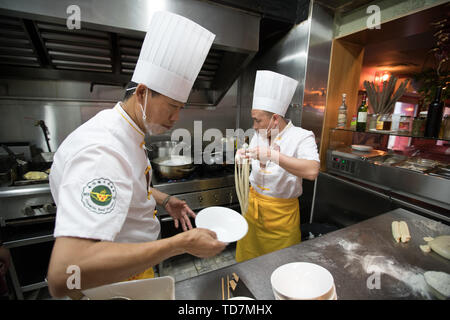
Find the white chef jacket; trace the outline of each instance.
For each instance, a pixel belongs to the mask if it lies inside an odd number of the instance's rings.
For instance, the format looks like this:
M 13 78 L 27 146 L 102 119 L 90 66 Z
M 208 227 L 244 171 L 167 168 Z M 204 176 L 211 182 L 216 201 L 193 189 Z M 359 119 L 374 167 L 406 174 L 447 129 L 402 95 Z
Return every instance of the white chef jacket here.
M 49 178 L 52 195 L 57 207 L 56 221 L 54 233 L 55 237 L 68 236 L 118 242 L 142 242 L 156 240 L 160 231 L 160 224 L 155 215 L 156 202 L 151 193 L 151 166 L 145 152 L 144 134 L 122 108 L 119 101 L 114 108 L 102 111 L 71 133 L 59 147 L 55 155 Z
M 252 159 L 252 170 L 249 179 L 253 188 L 259 193 L 265 195 L 277 198 L 298 198 L 302 193 L 302 179 L 290 173 L 272 161 L 268 162 L 265 168 L 260 168 L 260 161 Z M 320 162 L 314 135 L 314 133 L 299 127 L 295 127 L 290 120 L 285 128 L 272 140 L 272 149 L 277 149 L 281 153 L 287 156 L 308 160 L 314 160 Z M 250 143 L 249 148 L 254 148 L 258 146 L 269 148 L 268 140 L 255 133 Z

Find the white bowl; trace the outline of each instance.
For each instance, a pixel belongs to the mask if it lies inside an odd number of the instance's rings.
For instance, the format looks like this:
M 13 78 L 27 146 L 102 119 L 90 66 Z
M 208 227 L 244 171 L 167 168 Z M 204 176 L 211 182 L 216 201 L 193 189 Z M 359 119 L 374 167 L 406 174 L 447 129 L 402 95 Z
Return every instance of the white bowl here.
M 130 300 L 175 300 L 175 282 L 173 277 L 167 276 L 162 277 L 120 282 L 84 290 L 82 292 L 85 296 L 92 300 L 107 300 L 111 299 Z
M 295 300 L 303 300 L 326 299 L 332 296 L 332 291 L 334 287 L 334 279 L 330 272 L 321 266 L 312 263 L 302 262 L 296 262 L 283 265 L 277 268 L 271 275 L 271 282 L 273 290 L 279 296 L 284 299 Z
M 244 217 L 236 211 L 229 208 L 215 206 L 213 207 L 209 207 L 202 210 L 198 213 L 195 219 L 196 228 L 205 228 L 215 232 L 218 240 L 223 242 L 228 243 L 240 240 L 247 234 L 248 228 L 248 224 Z
M 336 290 L 334 284 L 332 290 L 332 291 L 320 300 L 337 300 L 337 295 Z M 274 289 L 273 288 L 273 293 L 276 300 L 292 300 L 294 299 L 289 299 L 286 297 L 284 297 Z

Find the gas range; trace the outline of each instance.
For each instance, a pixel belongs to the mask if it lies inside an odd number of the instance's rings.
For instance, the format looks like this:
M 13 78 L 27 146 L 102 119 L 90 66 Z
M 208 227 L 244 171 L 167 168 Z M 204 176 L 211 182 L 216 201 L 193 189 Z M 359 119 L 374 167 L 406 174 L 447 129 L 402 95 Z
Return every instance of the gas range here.
M 36 183 L 27 185 L 3 187 L 0 188 L 0 206 L 2 209 L 0 213 L 0 225 L 4 225 L 9 222 L 26 219 L 27 220 L 34 218 L 40 218 L 43 216 L 56 216 L 56 208 L 51 193 L 49 183 Z

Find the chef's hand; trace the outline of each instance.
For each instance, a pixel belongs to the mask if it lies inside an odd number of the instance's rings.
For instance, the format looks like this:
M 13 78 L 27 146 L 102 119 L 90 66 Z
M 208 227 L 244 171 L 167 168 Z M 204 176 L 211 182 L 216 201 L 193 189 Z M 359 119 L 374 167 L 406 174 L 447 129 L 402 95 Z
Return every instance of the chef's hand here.
M 206 258 L 211 257 L 216 255 L 225 249 L 226 243 L 217 240 L 217 236 L 215 232 L 202 228 L 196 228 L 176 235 L 184 238 L 182 240 L 182 245 L 185 251 L 190 254 L 200 258 Z
M 279 151 L 265 147 L 261 147 L 259 146 L 249 150 L 250 156 L 253 159 L 259 160 L 262 164 L 266 164 L 269 161 L 271 161 L 278 164 L 279 162 Z
M 241 148 L 236 151 L 235 159 L 237 163 L 241 163 L 243 159 L 250 159 L 250 155 L 248 149 Z
M 195 218 L 196 216 L 194 212 L 190 209 L 186 202 L 179 199 L 173 196 L 171 196 L 164 209 L 173 217 L 174 221 L 175 228 L 178 228 L 181 221 L 181 224 L 183 231 L 189 230 L 193 228 L 191 223 L 189 217 Z

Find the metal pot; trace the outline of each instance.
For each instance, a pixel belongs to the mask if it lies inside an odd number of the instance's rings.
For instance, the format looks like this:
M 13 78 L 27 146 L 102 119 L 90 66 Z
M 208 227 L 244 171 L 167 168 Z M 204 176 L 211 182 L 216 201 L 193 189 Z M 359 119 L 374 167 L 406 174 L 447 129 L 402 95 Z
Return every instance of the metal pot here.
M 181 179 L 186 177 L 193 173 L 195 169 L 192 158 L 187 156 L 168 156 L 166 157 L 160 157 L 155 159 L 151 161 L 156 174 L 162 178 L 169 179 Z
M 8 155 L 0 155 L 0 172 L 5 172 L 9 170 L 15 163 L 15 160 L 11 157 Z
M 179 155 L 181 149 L 186 146 L 186 144 L 175 141 L 161 141 L 153 143 L 146 149 L 149 153 L 149 158 L 152 159 L 167 157 L 169 157 L 173 155 Z M 190 151 L 190 146 L 188 148 Z
M 213 153 L 205 152 L 206 147 L 212 142 L 203 141 L 203 145 L 201 154 L 200 152 L 196 153 L 197 156 L 201 156 L 202 161 L 205 167 L 213 171 L 218 170 L 222 170 L 224 166 L 230 165 L 234 165 L 234 156 L 236 151 L 235 147 L 236 137 L 229 137 L 227 138 L 221 138 L 220 142 L 215 143 L 216 148 L 215 148 Z M 227 151 L 232 149 L 231 159 L 227 159 Z
M 7 152 L 9 156 L 12 160 L 11 169 L 15 171 L 16 177 L 15 179 L 22 179 L 23 175 L 29 171 L 29 164 L 27 161 L 21 160 L 25 158 L 23 153 L 19 154 L 16 154 L 9 149 L 9 147 L 3 144 L 0 146 Z
M 17 162 L 10 156 L 4 155 L 0 155 L 0 186 L 11 186 L 17 180 L 18 176 L 17 177 L 18 166 Z
M 13 185 L 13 184 L 16 179 L 16 172 L 14 168 L 12 168 L 7 171 L 4 171 L 0 172 L 0 187 Z

